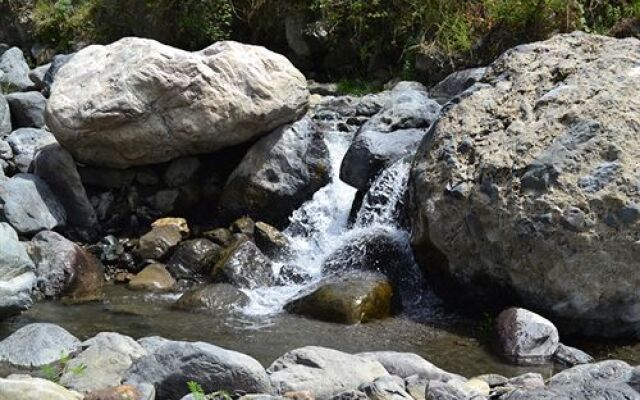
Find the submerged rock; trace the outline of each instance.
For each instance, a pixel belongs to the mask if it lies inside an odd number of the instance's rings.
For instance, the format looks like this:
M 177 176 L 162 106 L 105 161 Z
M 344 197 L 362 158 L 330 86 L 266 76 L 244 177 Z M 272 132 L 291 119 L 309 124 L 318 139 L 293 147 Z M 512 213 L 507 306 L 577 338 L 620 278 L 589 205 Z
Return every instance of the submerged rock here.
M 84 395 L 67 389 L 49 380 L 38 378 L 34 378 L 27 375 L 12 375 L 6 378 L 0 378 L 0 399 L 5 400 L 84 400 Z
M 49 231 L 44 231 L 36 235 L 32 240 L 29 246 L 29 253 L 35 264 L 37 281 L 34 289 L 38 292 L 41 297 L 50 298 L 57 298 L 63 296 L 74 301 L 80 301 L 95 300 L 101 296 L 104 283 L 104 266 L 92 255 L 77 245 L 57 233 Z
M 64 329 L 56 325 L 47 323 L 32 323 L 21 328 L 0 342 L 0 370 L 4 371 L 17 372 L 36 370 L 70 356 L 77 352 L 80 348 L 81 342 Z
M 543 311 L 564 331 L 608 336 L 637 335 L 640 330 L 640 282 L 640 248 L 637 234 L 640 221 L 637 159 L 640 149 L 637 121 L 640 117 L 640 87 L 637 82 L 640 59 L 640 41 L 631 38 L 622 40 L 580 33 L 555 36 L 547 41 L 519 46 L 506 52 L 488 68 L 482 85 L 449 109 L 438 122 L 429 140 L 424 141 L 413 166 L 411 185 L 413 243 L 418 259 L 429 274 L 434 286 L 443 296 L 470 304 L 517 305 Z
M 322 285 L 311 293 L 289 303 L 284 307 L 288 312 L 326 321 L 351 324 L 368 322 L 372 320 L 390 317 L 399 307 L 399 302 L 396 297 L 393 286 L 385 276 L 373 274 L 360 274 L 333 280 Z
M 43 230 L 49 230 L 66 225 L 66 212 L 49 187 L 42 179 L 35 175 L 20 173 L 7 180 L 0 181 L 0 201 L 3 205 L 2 215 L 20 234 L 33 234 Z
M 80 50 L 57 72 L 47 107 L 47 123 L 60 142 L 79 161 L 90 164 L 122 168 L 137 165 L 158 163 L 182 156 L 211 152 L 248 141 L 298 117 L 305 111 L 308 97 L 304 76 L 284 57 L 261 47 L 231 42 L 218 42 L 201 51 L 191 53 L 164 45 L 152 40 L 139 38 L 125 38 L 106 46 L 94 45 Z
M 247 239 L 239 239 L 231 246 L 225 250 L 221 258 L 213 268 L 211 272 L 213 278 L 218 281 L 230 283 L 238 287 L 245 288 L 253 288 L 266 286 L 270 286 L 275 283 L 275 277 L 271 261 L 263 254 L 253 242 Z
M 558 349 L 559 341 L 558 329 L 548 320 L 530 311 L 518 308 L 510 308 L 500 313 L 496 320 L 496 329 L 502 354 L 518 364 L 543 364 L 549 362 Z
M 36 281 L 35 268 L 23 244 L 19 242 L 18 236 L 14 229 L 6 223 L 0 221 L 0 319 L 12 315 L 29 308 L 32 304 L 32 289 Z
M 175 305 L 176 308 L 191 311 L 202 311 L 215 313 L 223 309 L 231 309 L 243 307 L 249 303 L 249 297 L 232 284 L 213 284 L 200 288 L 195 288 L 184 293 L 178 300 Z
M 291 213 L 298 208 L 318 190 L 330 181 L 331 166 L 328 150 L 316 125 L 307 117 L 293 124 L 281 127 L 259 141 L 249 150 L 239 165 L 230 176 L 224 188 L 220 201 L 223 214 L 233 217 L 248 215 L 257 220 L 261 220 L 277 226 L 285 224 Z
M 130 384 L 150 383 L 154 385 L 159 399 L 179 399 L 190 392 L 186 384 L 190 381 L 198 382 L 207 393 L 223 390 L 228 392 L 241 391 L 248 393 L 271 393 L 271 387 L 267 373 L 258 361 L 246 355 L 201 342 L 192 342 L 165 341 L 148 354 L 136 360 L 126 374 L 125 381 Z
M 155 291 L 160 292 L 165 291 L 169 291 L 175 288 L 177 282 L 171 275 L 163 264 L 151 264 L 146 267 L 129 281 L 128 285 L 129 289 L 138 290 Z
M 386 376 L 389 374 L 379 362 L 334 350 L 320 347 L 310 346 L 294 350 L 287 353 L 275 361 L 268 369 L 274 390 L 280 394 L 293 391 L 309 391 L 317 400 L 328 400 L 338 394 L 347 390 L 357 390 L 361 385 L 369 383 L 382 376 Z

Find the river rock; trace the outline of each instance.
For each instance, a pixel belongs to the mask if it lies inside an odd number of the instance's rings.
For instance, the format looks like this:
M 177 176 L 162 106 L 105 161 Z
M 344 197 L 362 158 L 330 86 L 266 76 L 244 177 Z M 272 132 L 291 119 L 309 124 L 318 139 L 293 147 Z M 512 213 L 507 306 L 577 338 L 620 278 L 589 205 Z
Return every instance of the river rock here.
M 84 400 L 84 395 L 67 389 L 51 381 L 40 378 L 36 378 L 26 375 L 13 375 L 6 378 L 0 378 L 0 400 Z
M 46 105 L 46 99 L 40 92 L 33 91 L 29 92 L 18 92 L 9 94 L 5 96 L 11 111 L 12 121 L 14 128 L 41 128 L 45 125 L 44 116 L 44 112 Z
M 557 328 L 548 320 L 530 311 L 519 308 L 510 308 L 500 313 L 496 320 L 496 329 L 501 351 L 503 355 L 520 364 L 543 364 L 548 362 L 558 349 L 559 337 Z
M 189 52 L 170 47 L 149 39 L 125 38 L 106 46 L 93 45 L 80 50 L 57 72 L 47 107 L 47 123 L 63 146 L 80 162 L 122 168 L 135 165 L 160 163 L 182 156 L 211 152 L 248 141 L 296 118 L 304 112 L 308 101 L 305 77 L 284 57 L 261 47 L 221 41 L 199 52 Z
M 182 238 L 188 237 L 190 233 L 190 230 L 186 219 L 177 217 L 166 217 L 158 219 L 151 224 L 152 228 L 167 226 L 171 226 L 175 228 L 181 234 Z
M 20 172 L 29 172 L 33 160 L 37 152 L 49 145 L 57 144 L 55 137 L 49 132 L 43 129 L 27 128 L 22 128 L 14 130 L 6 139 L 11 147 L 15 158 L 16 165 Z
M 256 224 L 254 220 L 247 216 L 239 218 L 232 223 L 229 228 L 232 234 L 240 234 L 245 235 L 252 238 L 255 232 Z
M 14 91 L 23 91 L 31 89 L 33 84 L 29 78 L 30 69 L 27 63 L 23 53 L 18 47 L 13 47 L 8 50 L 0 54 L 0 87 L 4 87 L 3 91 L 13 92 Z
M 398 301 L 394 292 L 394 287 L 384 275 L 372 274 L 359 274 L 348 277 L 344 277 L 321 284 L 319 288 L 310 293 L 287 304 L 285 308 L 288 312 L 330 322 L 349 324 L 364 323 L 372 320 L 390 317 L 399 307 Z
M 21 173 L 14 175 L 11 179 L 0 181 L 0 202 L 4 203 L 3 217 L 21 234 L 33 234 L 43 230 L 48 230 L 66 225 L 66 212 L 49 187 L 42 179 L 35 175 Z
M 363 392 L 359 390 L 348 390 L 337 394 L 329 399 L 332 400 L 368 400 L 369 398 L 366 393 Z
M 440 119 L 429 140 L 423 141 L 412 170 L 412 226 L 414 249 L 434 286 L 445 297 L 476 304 L 517 304 L 544 312 L 565 331 L 612 336 L 628 334 L 635 335 L 640 331 L 640 277 L 640 251 L 637 235 L 640 219 L 637 160 L 640 149 L 637 122 L 640 117 L 640 87 L 637 82 L 640 60 L 640 42 L 636 39 L 616 39 L 580 33 L 556 36 L 548 41 L 520 46 L 506 52 L 488 68 L 482 86 L 456 104 Z
M 340 175 L 340 179 L 352 186 L 362 191 L 366 191 L 373 180 L 380 172 L 408 154 L 413 154 L 428 129 L 439 116 L 441 106 L 429 97 L 425 87 L 415 82 L 401 82 L 395 86 L 383 108 L 360 128 L 342 161 Z
M 4 139 L 4 137 L 10 134 L 12 130 L 11 117 L 10 109 L 8 104 L 4 96 L 0 94 L 0 139 Z
M 187 382 L 192 381 L 198 382 L 207 393 L 223 390 L 231 392 L 236 391 L 242 391 L 248 393 L 271 393 L 271 387 L 267 373 L 258 361 L 246 355 L 201 342 L 187 342 L 167 341 L 151 353 L 136 360 L 128 371 L 126 377 L 126 382 L 135 385 L 141 383 L 152 383 L 155 387 L 158 399 L 179 399 L 188 393 Z
M 331 164 L 327 147 L 315 123 L 307 117 L 293 124 L 281 127 L 262 139 L 252 146 L 238 166 L 229 177 L 222 194 L 220 201 L 222 212 L 233 217 L 248 215 L 254 218 L 278 226 L 286 224 L 288 217 L 318 190 L 329 182 L 331 170 Z
M 93 391 L 106 389 L 120 385 L 125 374 L 133 362 L 148 353 L 137 342 L 130 337 L 111 332 L 103 332 L 82 343 L 83 351 L 66 364 L 60 380 L 61 384 L 68 388 L 84 393 Z M 82 373 L 77 373 L 78 368 L 82 368 Z
M 218 281 L 230 283 L 238 287 L 245 288 L 253 288 L 273 285 L 275 281 L 275 277 L 271 261 L 263 254 L 253 242 L 247 239 L 239 239 L 231 246 L 225 250 L 220 259 L 213 268 L 211 272 L 213 278 Z
M 16 372 L 35 370 L 58 361 L 62 358 L 71 356 L 80 349 L 81 341 L 57 325 L 46 323 L 32 323 L 21 328 L 0 342 L 0 370 Z
M 280 394 L 292 391 L 308 391 L 319 400 L 327 400 L 338 394 L 347 390 L 357 390 L 361 385 L 369 383 L 382 376 L 386 376 L 389 374 L 379 362 L 334 350 L 320 347 L 310 346 L 291 351 L 275 361 L 268 370 L 274 390 Z
M 453 72 L 443 80 L 429 89 L 429 96 L 439 103 L 443 105 L 482 79 L 487 68 L 480 68 L 472 68 Z
M 46 146 L 38 151 L 33 161 L 33 172 L 44 180 L 64 207 L 68 218 L 69 225 L 95 231 L 98 223 L 95 211 L 89 200 L 74 161 L 70 154 L 58 144 L 54 143 Z
M 223 284 L 212 284 L 199 288 L 192 289 L 184 293 L 178 300 L 175 305 L 176 308 L 191 311 L 202 311 L 216 313 L 223 309 L 228 309 L 241 308 L 249 303 L 249 297 L 244 293 L 233 285 L 221 283 Z
M 44 87 L 43 87 L 42 91 L 45 96 L 48 97 L 50 96 L 51 87 L 60 68 L 68 62 L 72 58 L 74 54 L 60 54 L 53 57 L 50 67 L 47 71 L 44 77 L 43 82 Z
M 120 385 L 114 387 L 93 391 L 85 395 L 84 400 L 155 400 L 155 391 L 150 395 L 145 395 L 137 388 L 131 385 Z
M 456 381 L 447 382 L 437 381 L 430 381 L 426 387 L 425 398 L 427 400 L 465 400 L 475 398 L 461 385 L 455 384 Z M 484 397 L 478 397 L 478 399 L 482 399 Z
M 555 375 L 548 380 L 547 384 L 549 388 L 586 384 L 597 384 L 599 385 L 621 383 L 628 383 L 631 379 L 633 375 L 633 368 L 623 361 L 615 360 L 607 360 L 591 364 L 579 365 L 563 371 Z
M 576 348 L 572 347 L 559 343 L 557 350 L 553 357 L 555 361 L 567 366 L 571 367 L 582 364 L 587 364 L 595 362 L 594 358 L 585 352 Z
M 372 382 L 360 386 L 359 390 L 365 393 L 370 400 L 414 400 L 405 390 L 403 381 L 401 386 L 390 376 L 384 376 L 379 378 L 378 378 Z
M 129 281 L 128 288 L 135 290 L 155 291 L 159 292 L 172 290 L 176 286 L 176 282 L 163 264 L 151 264 L 146 267 Z
M 193 277 L 194 274 L 203 275 L 207 275 L 219 259 L 223 250 L 223 248 L 207 239 L 200 238 L 182 242 L 176 247 L 171 256 L 167 262 L 167 267 L 173 276 L 183 278 Z
M 377 351 L 373 352 L 358 353 L 358 356 L 371 360 L 380 362 L 383 366 L 390 374 L 401 377 L 406 379 L 413 376 L 416 376 L 430 380 L 447 381 L 455 378 L 456 379 L 465 380 L 461 376 L 447 372 L 437 367 L 428 361 L 414 353 L 408 353 L 389 351 Z
M 44 64 L 31 69 L 28 76 L 31 81 L 35 86 L 36 89 L 42 93 L 46 86 L 44 82 L 45 76 L 48 70 L 50 69 L 51 65 L 49 62 L 48 64 Z
M 0 318 L 15 314 L 28 308 L 32 305 L 32 289 L 36 281 L 36 277 L 34 272 L 35 268 L 23 244 L 19 242 L 18 236 L 14 229 L 8 224 L 4 222 L 0 222 L 0 261 Z
M 184 185 L 194 178 L 195 175 L 200 167 L 201 163 L 197 157 L 184 157 L 173 160 L 168 166 L 164 174 L 164 181 L 167 186 L 176 188 Z
M 71 300 L 80 301 L 95 300 L 101 296 L 104 283 L 104 266 L 94 256 L 56 232 L 44 231 L 37 234 L 32 240 L 29 246 L 29 253 L 35 264 L 37 280 L 35 289 L 43 298 L 57 298 L 63 296 Z
M 225 228 L 215 228 L 217 229 L 210 230 L 203 233 L 204 237 L 210 240 L 214 243 L 224 247 L 227 247 L 233 244 L 233 239 L 231 231 Z
M 137 246 L 134 250 L 134 252 L 138 257 L 142 259 L 159 260 L 173 248 L 182 240 L 182 234 L 179 228 L 174 225 L 156 225 L 152 230 L 141 237 Z
M 265 254 L 272 255 L 277 254 L 278 252 L 283 250 L 288 246 L 289 242 L 286 236 L 276 228 L 262 221 L 255 223 L 255 228 L 254 239 L 256 244 Z

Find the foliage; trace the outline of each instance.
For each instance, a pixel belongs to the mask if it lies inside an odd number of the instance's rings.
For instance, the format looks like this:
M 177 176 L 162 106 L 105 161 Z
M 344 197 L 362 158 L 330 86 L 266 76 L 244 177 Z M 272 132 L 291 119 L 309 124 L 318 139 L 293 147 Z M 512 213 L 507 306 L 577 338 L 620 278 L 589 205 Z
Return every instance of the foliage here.
M 188 381 L 187 384 L 189 390 L 194 400 L 205 400 L 205 393 L 201 385 L 197 382 L 193 381 Z
M 63 372 L 68 365 L 71 360 L 70 354 L 61 353 L 61 357 L 56 363 L 45 365 L 40 368 L 40 374 L 43 378 L 57 383 L 59 380 Z M 75 376 L 81 376 L 86 372 L 87 366 L 82 363 L 78 365 L 69 369 L 69 372 Z
M 338 91 L 343 94 L 348 95 L 361 96 L 370 93 L 378 92 L 382 89 L 382 85 L 362 77 L 357 78 L 343 78 L 338 81 Z

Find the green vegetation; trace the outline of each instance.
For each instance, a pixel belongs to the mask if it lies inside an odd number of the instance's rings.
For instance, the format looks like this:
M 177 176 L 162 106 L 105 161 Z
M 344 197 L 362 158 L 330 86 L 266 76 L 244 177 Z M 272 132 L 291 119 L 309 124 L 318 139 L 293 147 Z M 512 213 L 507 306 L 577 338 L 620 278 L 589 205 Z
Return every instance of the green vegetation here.
M 190 392 L 190 393 L 194 399 L 195 400 L 205 400 L 206 395 L 201 385 L 197 382 L 193 381 L 190 381 L 186 383 Z
M 71 360 L 71 358 L 68 354 L 62 353 L 59 361 L 53 364 L 45 365 L 40 368 L 40 374 L 43 378 L 58 383 L 63 372 Z M 80 365 L 71 368 L 70 373 L 76 376 L 80 376 L 84 374 L 86 370 L 87 366 L 84 364 L 78 364 Z
M 316 62 L 312 68 L 338 77 L 372 76 L 383 69 L 406 77 L 416 63 L 432 64 L 437 71 L 488 63 L 506 49 L 517 44 L 546 38 L 555 33 L 577 30 L 614 35 L 638 34 L 640 21 L 640 0 L 310 0 L 30 0 L 26 1 L 0 0 L 14 3 L 15 12 L 30 14 L 38 40 L 65 50 L 83 42 L 110 42 L 124 36 L 143 36 L 188 49 L 199 49 L 217 40 L 229 38 L 266 45 L 274 50 L 283 52 L 287 50 L 285 27 L 286 16 L 298 15 L 310 30 L 320 30 L 324 33 L 320 46 L 325 53 L 333 52 L 344 65 L 336 66 L 336 62 Z

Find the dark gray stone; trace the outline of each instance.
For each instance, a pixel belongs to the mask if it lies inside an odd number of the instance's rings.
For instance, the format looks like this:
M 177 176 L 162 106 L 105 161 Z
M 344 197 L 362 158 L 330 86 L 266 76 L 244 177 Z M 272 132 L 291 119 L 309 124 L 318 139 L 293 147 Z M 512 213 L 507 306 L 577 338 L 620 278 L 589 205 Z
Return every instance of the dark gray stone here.
M 43 90 L 43 94 L 48 97 L 51 91 L 51 88 L 55 79 L 55 76 L 62 66 L 68 62 L 72 58 L 74 54 L 68 54 L 64 55 L 58 55 L 54 56 L 50 67 L 44 76 L 43 82 L 44 86 Z
M 179 278 L 186 278 L 193 277 L 194 274 L 207 275 L 219 259 L 223 250 L 222 247 L 206 239 L 201 238 L 182 242 L 176 248 L 167 262 L 167 267 L 174 277 Z
M 32 91 L 28 92 L 18 92 L 9 94 L 5 96 L 11 110 L 12 122 L 14 128 L 41 128 L 45 126 L 44 116 L 44 112 L 46 105 L 46 98 L 39 92 Z
M 170 187 L 179 187 L 184 185 L 194 178 L 200 167 L 200 160 L 196 157 L 185 157 L 176 159 L 170 162 L 164 174 L 164 182 Z
M 178 300 L 175 305 L 176 308 L 191 311 L 200 311 L 214 313 L 218 313 L 224 309 L 228 310 L 243 307 L 249 303 L 249 297 L 237 288 L 232 285 L 231 284 L 211 284 L 204 287 L 190 290 L 184 293 Z
M 217 262 L 212 271 L 212 276 L 218 281 L 226 282 L 242 288 L 253 288 L 273 285 L 275 282 L 275 278 L 271 262 L 257 247 L 254 243 L 246 239 L 239 239 L 230 247 L 225 250 L 220 260 Z
M 443 105 L 448 102 L 461 93 L 472 86 L 481 79 L 484 75 L 486 68 L 472 68 L 459 71 L 453 72 L 443 80 L 432 87 L 429 91 L 429 95 L 439 103 Z

